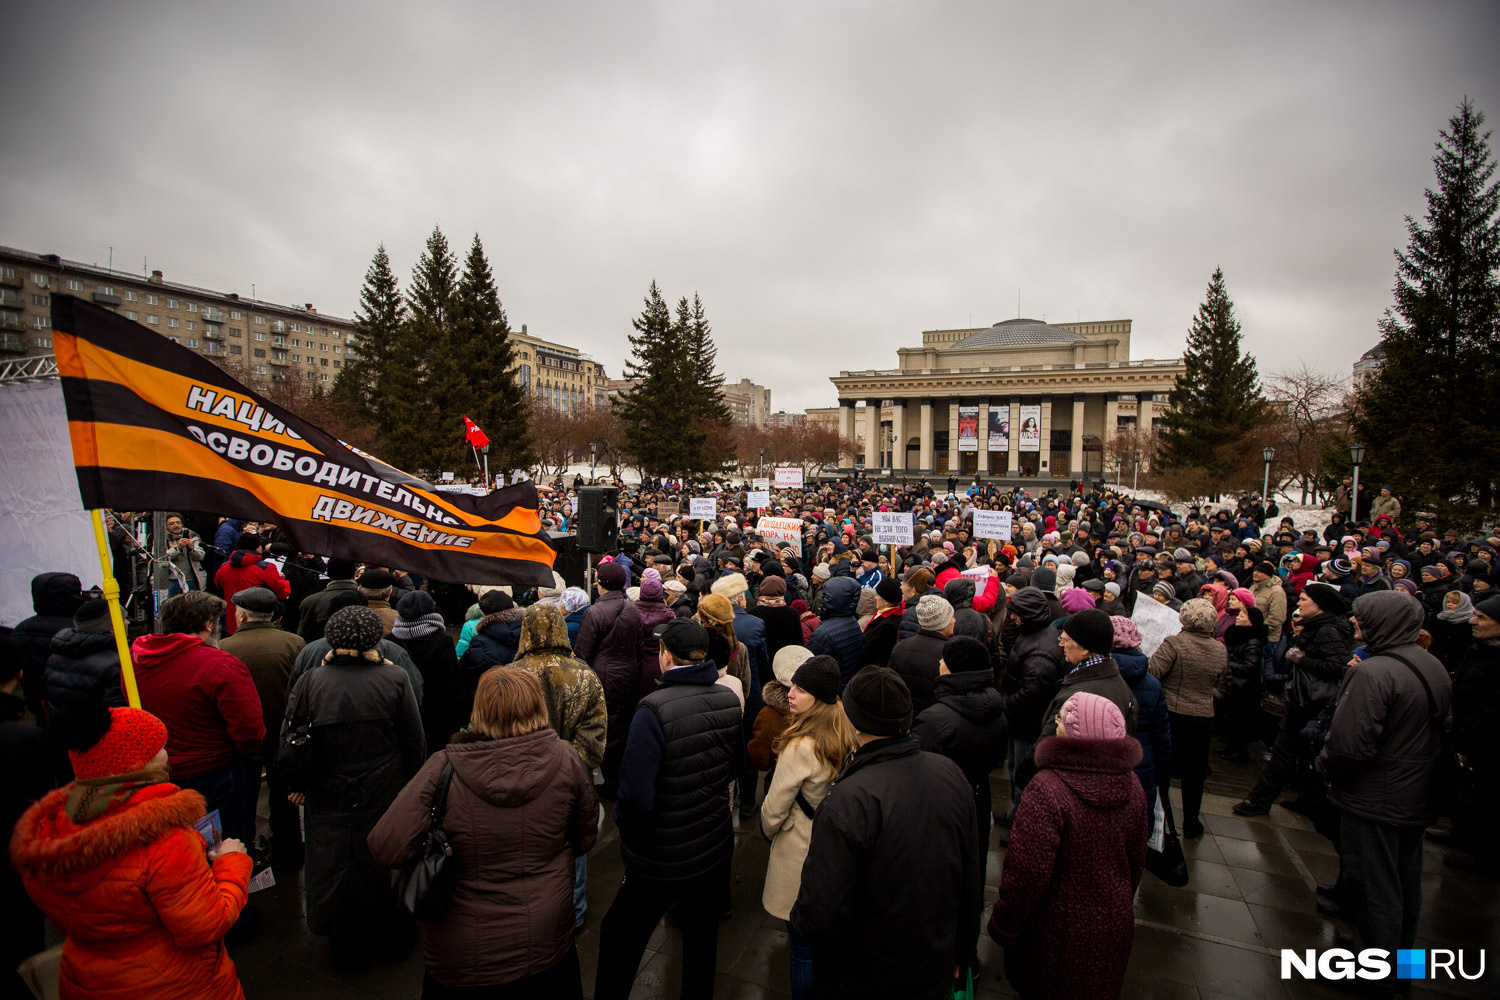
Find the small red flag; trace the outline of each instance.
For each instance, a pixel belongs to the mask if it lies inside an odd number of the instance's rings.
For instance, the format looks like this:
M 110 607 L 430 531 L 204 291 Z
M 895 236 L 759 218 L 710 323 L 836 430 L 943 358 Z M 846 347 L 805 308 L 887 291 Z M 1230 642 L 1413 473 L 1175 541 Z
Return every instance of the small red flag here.
M 490 442 L 488 436 L 480 429 L 478 425 L 465 415 L 464 418 L 466 438 L 466 442 L 478 448 L 486 447 Z

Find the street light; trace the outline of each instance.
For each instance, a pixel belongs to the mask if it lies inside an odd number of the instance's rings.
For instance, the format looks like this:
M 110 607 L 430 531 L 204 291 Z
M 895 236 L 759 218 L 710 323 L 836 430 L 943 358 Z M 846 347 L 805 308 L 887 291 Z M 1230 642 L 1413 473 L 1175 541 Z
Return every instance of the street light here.
M 1142 455 L 1141 451 L 1137 450 L 1134 453 L 1134 465 L 1133 484 L 1132 493 L 1138 491 L 1138 483 L 1139 469 Z
M 592 482 L 595 477 L 596 455 L 597 446 L 596 442 L 590 441 L 590 481 Z
M 765 449 L 762 446 L 759 451 L 759 462 L 757 472 L 757 477 L 763 476 L 764 456 Z
M 1270 466 L 1275 456 L 1275 451 L 1274 447 L 1268 446 L 1263 449 L 1262 455 L 1265 465 L 1265 472 L 1264 476 L 1262 497 L 1263 503 L 1269 504 L 1269 474 Z
M 1357 510 L 1360 466 L 1364 459 L 1366 448 L 1361 444 L 1355 443 L 1350 446 L 1349 451 L 1353 468 L 1350 525 L 1358 524 Z

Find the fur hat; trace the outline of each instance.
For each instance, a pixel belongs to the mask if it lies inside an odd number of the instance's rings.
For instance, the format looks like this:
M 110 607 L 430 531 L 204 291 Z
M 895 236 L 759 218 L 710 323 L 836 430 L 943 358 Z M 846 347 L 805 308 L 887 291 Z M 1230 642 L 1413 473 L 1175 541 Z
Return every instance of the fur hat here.
M 945 642 L 942 651 L 942 661 L 951 673 L 974 671 L 988 671 L 992 669 L 992 663 L 988 649 L 982 641 L 969 636 L 954 636 Z
M 746 577 L 740 573 L 730 573 L 714 581 L 711 587 L 711 593 L 722 596 L 732 601 L 746 593 L 749 589 Z
M 1303 592 L 1324 612 L 1336 615 L 1346 615 L 1349 611 L 1342 596 L 1337 589 L 1327 583 L 1311 582 L 1304 587 Z

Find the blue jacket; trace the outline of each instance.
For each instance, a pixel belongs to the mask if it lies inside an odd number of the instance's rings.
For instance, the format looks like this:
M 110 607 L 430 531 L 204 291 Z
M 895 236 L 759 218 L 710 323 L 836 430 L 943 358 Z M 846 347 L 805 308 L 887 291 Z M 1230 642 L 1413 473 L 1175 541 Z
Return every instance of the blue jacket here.
M 737 639 L 746 645 L 749 655 L 751 678 L 750 690 L 745 691 L 744 734 L 747 741 L 752 734 L 753 723 L 764 704 L 762 693 L 762 685 L 771 678 L 765 622 L 736 603 L 733 607 L 735 617 L 733 622 Z
M 857 581 L 849 577 L 832 578 L 825 584 L 822 596 L 822 621 L 809 639 L 808 648 L 815 655 L 831 655 L 839 662 L 842 688 L 863 665 L 863 634 L 856 615 L 858 600 L 861 589 Z
M 865 573 L 859 574 L 856 578 L 862 588 L 875 589 L 885 578 L 884 574 L 878 567 Z
M 588 609 L 588 604 L 574 612 L 567 615 L 565 619 L 570 646 L 576 646 L 577 639 L 583 618 Z
M 1172 768 L 1172 754 L 1167 709 L 1160 681 L 1148 673 L 1149 658 L 1138 648 L 1112 650 L 1111 654 L 1137 702 L 1138 718 L 1135 737 L 1142 747 L 1143 757 L 1134 769 L 1146 795 L 1148 826 L 1153 813 L 1158 774 L 1170 776 Z

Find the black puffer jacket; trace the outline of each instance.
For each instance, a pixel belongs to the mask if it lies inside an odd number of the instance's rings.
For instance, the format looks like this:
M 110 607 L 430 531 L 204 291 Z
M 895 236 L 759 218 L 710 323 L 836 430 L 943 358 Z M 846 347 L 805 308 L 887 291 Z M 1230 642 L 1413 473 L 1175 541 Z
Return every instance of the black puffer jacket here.
M 910 693 L 914 715 L 919 714 L 935 703 L 934 686 L 939 677 L 938 666 L 948 636 L 923 628 L 916 635 L 898 642 L 890 657 L 888 666 L 902 677 Z
M 31 582 L 32 603 L 35 615 L 18 623 L 10 635 L 22 652 L 22 689 L 26 704 L 36 718 L 44 718 L 43 704 L 46 685 L 45 670 L 52 638 L 64 629 L 72 627 L 74 614 L 82 602 L 82 590 L 79 578 L 71 573 L 50 572 L 37 575 Z
M 966 671 L 940 676 L 934 685 L 935 703 L 917 715 L 911 732 L 925 750 L 943 755 L 956 762 L 972 785 L 988 789 L 988 774 L 1004 759 L 1008 745 L 1008 732 L 1002 696 L 994 685 L 992 675 L 986 671 Z
M 954 635 L 972 637 L 984 643 L 986 647 L 993 648 L 994 631 L 990 619 L 985 615 L 973 610 L 972 605 L 976 590 L 974 580 L 961 577 L 950 581 L 944 586 L 943 595 L 954 608 Z
M 813 633 L 806 646 L 815 655 L 831 655 L 839 662 L 842 688 L 863 665 L 863 636 L 856 614 L 861 586 L 851 577 L 837 577 L 829 580 L 823 589 L 821 623 Z
M 799 892 L 789 923 L 812 944 L 818 995 L 829 1000 L 896 996 L 907 1000 L 946 1000 L 953 994 L 952 969 L 972 960 L 982 890 L 972 789 L 956 763 L 925 751 L 910 735 L 874 741 L 858 749 L 816 812 Z
M 1042 591 L 1030 587 L 1019 590 L 1010 600 L 1009 607 L 1021 620 L 1020 632 L 1009 651 L 1000 685 L 1006 717 L 1011 729 L 1011 738 L 1034 743 L 1038 737 L 1044 711 L 1058 690 L 1062 672 L 1063 658 L 1057 629 L 1051 626 L 1051 607 Z
M 1251 626 L 1231 625 L 1225 635 L 1225 644 L 1228 654 L 1228 670 L 1229 680 L 1226 705 L 1231 711 L 1254 711 L 1259 706 L 1262 666 L 1262 651 L 1269 635 L 1258 607 L 1250 610 Z
M 513 607 L 481 618 L 474 636 L 460 661 L 461 672 L 467 689 L 472 691 L 481 675 L 491 667 L 507 665 L 515 658 L 520 639 L 523 614 L 523 608 Z
M 100 696 L 106 706 L 123 707 L 128 704 L 121 685 L 121 671 L 117 645 L 112 632 L 80 631 L 71 627 L 62 630 L 53 638 L 45 672 L 46 702 L 49 717 L 68 705 Z
M 1287 703 L 1315 712 L 1337 693 L 1352 653 L 1353 627 L 1349 619 L 1324 612 L 1307 620 L 1300 635 L 1293 637 L 1290 647 L 1303 651 L 1300 659 L 1286 661 L 1293 664 L 1286 690 Z

